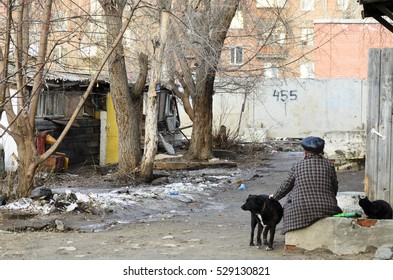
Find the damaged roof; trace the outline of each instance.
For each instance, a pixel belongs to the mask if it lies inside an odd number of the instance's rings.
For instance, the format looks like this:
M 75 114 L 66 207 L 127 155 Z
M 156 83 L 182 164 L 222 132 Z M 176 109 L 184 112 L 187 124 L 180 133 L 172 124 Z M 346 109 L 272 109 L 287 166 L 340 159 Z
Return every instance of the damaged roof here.
M 87 88 L 90 82 L 94 77 L 91 73 L 71 71 L 51 69 L 45 75 L 45 81 L 46 85 L 50 88 Z M 96 81 L 96 86 L 94 92 L 99 88 L 109 89 L 109 80 L 101 77 Z

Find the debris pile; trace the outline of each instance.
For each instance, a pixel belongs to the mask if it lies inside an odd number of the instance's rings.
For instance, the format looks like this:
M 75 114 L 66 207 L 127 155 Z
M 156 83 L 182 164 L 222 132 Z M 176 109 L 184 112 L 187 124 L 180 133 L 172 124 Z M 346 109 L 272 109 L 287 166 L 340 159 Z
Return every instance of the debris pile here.
M 17 212 L 19 213 L 23 212 L 31 214 L 50 214 L 56 212 L 72 212 L 74 211 L 90 213 L 96 213 L 101 207 L 96 203 L 87 195 L 80 193 L 76 193 L 68 190 L 63 193 L 53 193 L 51 189 L 46 187 L 35 188 L 29 197 L 20 199 L 0 207 L 0 211 L 7 211 L 8 213 Z
M 0 207 L 0 212 L 15 213 L 25 213 L 37 215 L 47 215 L 55 213 L 86 213 L 97 215 L 112 213 L 123 213 L 123 216 L 128 218 L 126 213 L 131 213 L 137 211 L 142 211 L 151 215 L 155 213 L 162 215 L 166 212 L 171 213 L 180 213 L 175 207 L 182 207 L 203 201 L 207 201 L 206 197 L 208 197 L 222 186 L 230 186 L 229 182 L 233 173 L 228 176 L 209 174 L 194 174 L 190 171 L 187 176 L 181 175 L 177 178 L 172 178 L 165 183 L 157 185 L 150 185 L 138 187 L 121 187 L 114 189 L 105 189 L 63 188 L 50 188 L 45 186 L 34 189 L 30 196 L 7 204 Z

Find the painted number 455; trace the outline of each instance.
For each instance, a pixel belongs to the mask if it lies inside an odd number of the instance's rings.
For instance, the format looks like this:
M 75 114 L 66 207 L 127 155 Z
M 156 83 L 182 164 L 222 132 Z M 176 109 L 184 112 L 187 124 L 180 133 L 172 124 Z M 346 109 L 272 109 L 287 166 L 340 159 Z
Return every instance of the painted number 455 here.
M 274 90 L 273 96 L 276 97 L 276 98 L 278 102 L 280 101 L 284 102 L 288 100 L 292 101 L 297 100 L 297 90 Z

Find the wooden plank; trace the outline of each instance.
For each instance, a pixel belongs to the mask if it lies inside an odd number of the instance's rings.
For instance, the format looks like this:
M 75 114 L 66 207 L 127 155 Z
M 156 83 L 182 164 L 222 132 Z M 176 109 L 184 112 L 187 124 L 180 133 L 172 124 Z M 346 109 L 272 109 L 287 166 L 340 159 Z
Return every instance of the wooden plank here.
M 367 138 L 365 191 L 371 200 L 382 199 L 387 201 L 393 205 L 393 126 L 392 122 L 393 108 L 393 49 L 369 49 L 368 81 L 369 85 L 368 100 L 367 133 Z M 373 128 L 377 133 L 372 133 Z
M 206 162 L 194 162 L 178 160 L 179 161 L 155 161 L 153 167 L 154 165 L 154 169 L 159 170 L 194 170 L 208 168 L 217 168 L 221 167 L 230 168 L 237 167 L 237 166 L 236 162 L 228 161 Z
M 392 64 L 391 53 L 388 49 L 381 49 L 381 63 L 380 86 L 380 114 L 379 127 L 380 133 L 386 137 L 384 140 L 380 136 L 378 148 L 378 179 L 375 191 L 375 199 L 382 199 L 390 202 L 390 195 L 392 170 L 392 95 L 392 75 L 391 68 Z
M 384 48 L 381 51 L 381 63 L 380 84 L 379 88 L 380 92 L 380 103 L 379 110 L 380 108 L 379 125 L 378 130 L 381 135 L 385 136 L 385 138 L 379 137 L 378 146 L 378 179 L 375 194 L 375 199 L 389 200 L 389 191 L 391 171 L 391 145 L 392 137 L 391 133 L 392 109 L 392 93 L 389 86 L 391 82 L 391 78 L 388 74 L 388 66 L 389 58 Z
M 374 199 L 378 180 L 378 147 L 379 137 L 375 134 L 371 132 L 372 128 L 378 130 L 379 126 L 379 102 L 380 80 L 380 71 L 381 53 L 380 49 L 370 49 L 368 56 L 368 90 L 366 134 L 367 135 L 366 152 L 365 177 L 365 193 L 372 200 Z
M 381 187 L 385 188 L 384 193 L 384 199 L 393 205 L 393 123 L 392 119 L 393 117 L 393 47 L 388 49 L 383 49 L 382 54 L 382 59 L 383 63 L 382 68 L 382 75 L 383 79 L 381 86 L 381 90 L 387 94 L 389 102 L 389 106 L 387 114 L 389 115 L 387 126 L 388 126 L 387 135 L 389 157 L 388 162 L 389 168 L 388 172 L 389 176 L 388 180 L 387 185 Z

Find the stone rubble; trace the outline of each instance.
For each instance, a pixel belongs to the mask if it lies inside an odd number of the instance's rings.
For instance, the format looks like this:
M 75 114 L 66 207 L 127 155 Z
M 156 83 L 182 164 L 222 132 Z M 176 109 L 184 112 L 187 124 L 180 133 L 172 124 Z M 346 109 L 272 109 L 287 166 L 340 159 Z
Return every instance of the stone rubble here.
M 393 244 L 385 244 L 387 245 L 380 246 L 377 250 L 373 259 L 376 260 L 393 260 Z

